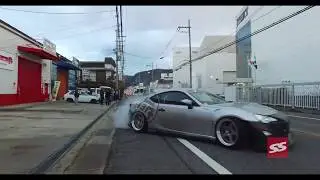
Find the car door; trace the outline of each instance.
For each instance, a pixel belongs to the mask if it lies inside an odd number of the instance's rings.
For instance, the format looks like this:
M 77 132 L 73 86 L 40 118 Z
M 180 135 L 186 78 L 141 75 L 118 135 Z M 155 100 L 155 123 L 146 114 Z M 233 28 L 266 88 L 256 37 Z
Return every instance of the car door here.
M 212 113 L 210 109 L 203 107 L 200 106 L 196 104 L 194 105 L 193 105 L 192 109 L 188 109 L 188 107 L 185 108 L 187 109 L 185 115 L 186 116 L 182 123 L 185 125 L 181 126 L 182 130 L 183 131 L 188 132 L 199 135 L 212 136 L 213 121 L 212 120 Z
M 196 135 L 210 135 L 211 131 L 212 123 L 211 117 L 211 112 L 201 107 L 188 95 L 183 92 L 177 91 L 173 91 L 169 92 L 163 93 L 159 95 L 159 104 L 157 117 L 159 122 L 163 127 L 174 130 L 182 132 L 192 133 Z M 185 99 L 192 100 L 193 108 L 189 109 L 187 105 L 181 102 Z
M 186 118 L 186 114 L 187 108 L 181 101 L 187 97 L 184 93 L 177 91 L 171 91 L 167 92 L 161 93 L 159 95 L 159 103 L 157 111 L 156 119 L 155 121 L 160 125 L 165 128 L 173 130 L 180 131 L 183 129 L 180 127 L 184 125 L 180 123 L 183 121 L 182 120 Z

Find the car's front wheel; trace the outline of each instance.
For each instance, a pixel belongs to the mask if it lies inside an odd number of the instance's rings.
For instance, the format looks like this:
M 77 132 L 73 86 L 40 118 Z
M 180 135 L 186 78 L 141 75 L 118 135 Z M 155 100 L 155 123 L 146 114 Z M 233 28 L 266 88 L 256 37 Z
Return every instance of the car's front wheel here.
M 246 144 L 247 136 L 247 128 L 245 122 L 235 118 L 224 118 L 220 120 L 219 120 L 216 125 L 215 132 L 216 137 L 219 143 L 225 147 L 232 148 L 238 148 L 242 147 Z
M 136 132 L 146 132 L 148 128 L 148 124 L 145 117 L 142 113 L 138 112 L 137 112 L 132 115 L 131 124 L 132 129 Z

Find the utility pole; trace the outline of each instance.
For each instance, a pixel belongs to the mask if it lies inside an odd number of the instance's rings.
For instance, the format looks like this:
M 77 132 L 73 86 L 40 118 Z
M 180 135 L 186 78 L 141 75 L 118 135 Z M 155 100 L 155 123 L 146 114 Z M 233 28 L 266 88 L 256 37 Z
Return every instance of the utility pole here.
M 192 57 L 191 42 L 191 31 L 190 18 L 188 21 L 188 26 L 178 26 L 178 29 L 176 30 L 180 31 L 180 29 L 188 29 L 188 33 L 187 31 L 189 38 L 189 63 L 190 67 L 189 65 L 190 69 L 190 88 L 192 88 Z
M 123 77 L 124 73 L 123 75 L 124 68 L 124 43 L 123 36 L 124 38 L 123 33 L 123 20 L 122 11 L 122 7 L 120 4 L 120 34 L 121 38 L 120 36 L 121 44 L 121 62 L 120 60 L 121 64 L 121 73 Z M 123 78 L 122 79 L 123 81 Z
M 118 90 L 119 86 L 119 63 L 118 63 L 120 59 L 119 54 L 119 36 L 120 38 L 119 33 L 120 29 L 119 28 L 119 21 L 118 6 L 116 6 L 116 16 L 117 22 L 116 37 L 116 51 L 115 49 L 116 57 L 116 90 Z

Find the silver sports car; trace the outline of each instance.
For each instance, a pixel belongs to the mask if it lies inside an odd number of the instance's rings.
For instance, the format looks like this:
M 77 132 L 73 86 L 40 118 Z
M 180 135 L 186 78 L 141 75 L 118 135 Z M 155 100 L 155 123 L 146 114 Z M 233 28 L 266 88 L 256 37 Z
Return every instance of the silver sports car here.
M 239 148 L 254 142 L 254 147 L 266 149 L 266 145 L 267 137 L 288 137 L 290 146 L 293 143 L 292 134 L 289 129 L 289 123 L 288 116 L 272 108 L 255 103 L 229 103 L 219 96 L 204 91 L 200 91 L 189 89 L 167 89 L 150 94 L 131 104 L 129 112 L 130 120 L 128 125 L 136 132 L 145 132 L 151 129 L 158 131 L 167 132 L 185 136 L 191 136 L 216 140 L 223 146 L 231 148 Z

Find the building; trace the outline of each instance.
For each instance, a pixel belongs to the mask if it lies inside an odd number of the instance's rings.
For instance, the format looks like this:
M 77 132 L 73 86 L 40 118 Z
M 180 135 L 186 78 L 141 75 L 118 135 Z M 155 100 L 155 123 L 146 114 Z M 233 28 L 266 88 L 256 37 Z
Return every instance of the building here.
M 55 45 L 49 41 L 45 39 L 43 43 L 41 43 L 5 22 L 0 20 L 0 82 L 0 106 L 27 103 L 47 101 L 51 90 L 51 75 L 50 70 L 52 61 L 58 61 Z
M 189 65 L 179 66 L 181 65 L 189 60 L 189 48 L 187 47 L 176 47 L 174 48 L 173 49 L 173 55 L 172 59 L 173 69 L 173 87 L 189 87 L 190 76 L 189 75 Z M 192 47 L 192 57 L 195 57 L 197 54 L 199 50 L 199 47 Z
M 213 54 L 200 58 L 205 55 L 212 50 L 219 48 L 223 43 L 227 43 L 231 42 L 235 40 L 235 36 L 205 36 L 202 41 L 200 47 L 196 48 L 192 48 L 192 59 L 197 59 L 192 62 L 192 87 L 198 89 L 202 89 L 210 92 L 216 94 L 224 94 L 224 88 L 235 83 L 236 81 L 236 50 L 235 45 L 231 46 Z M 188 58 L 189 48 L 175 48 L 173 54 L 173 63 L 175 71 L 173 76 L 174 86 L 177 87 L 189 87 L 190 82 L 190 67 L 188 62 Z M 181 62 L 185 62 L 185 65 L 181 66 Z
M 237 78 L 251 78 L 257 85 L 278 84 L 285 82 L 293 82 L 297 83 L 304 82 L 312 82 L 319 81 L 320 72 L 318 68 L 320 64 L 320 56 L 318 48 L 320 40 L 320 34 L 319 36 L 320 26 L 318 20 L 320 16 L 320 7 L 316 6 L 308 10 L 259 33 L 255 35 L 254 33 L 265 27 L 305 8 L 307 6 L 245 6 L 236 18 L 237 30 L 237 41 L 248 35 L 254 34 L 250 37 L 242 41 L 237 43 Z M 249 58 L 256 61 L 257 69 L 249 66 L 247 62 Z
M 154 82 L 158 80 L 158 81 L 162 80 L 160 81 L 164 83 L 172 84 L 172 69 L 152 69 L 154 70 L 142 71 L 137 73 L 131 78 L 132 82 L 130 83 L 132 86 L 136 86 L 140 84 L 141 83 L 144 85 L 142 86 L 146 86 L 150 85 L 150 84 L 153 80 Z
M 116 64 L 114 60 L 110 57 L 106 57 L 104 61 L 80 61 L 79 64 L 80 69 L 81 67 L 81 72 L 80 79 L 81 77 L 81 82 L 91 81 L 92 82 L 100 83 L 101 85 L 106 84 L 106 83 L 108 79 L 113 80 L 114 80 L 116 71 Z
M 55 81 L 60 81 L 60 85 L 57 96 L 57 99 L 61 99 L 68 90 L 73 90 L 76 88 L 77 82 L 77 71 L 81 70 L 77 67 L 77 60 L 72 61 L 63 56 L 59 54 L 58 53 L 59 61 L 55 62 L 52 63 L 51 72 L 51 88 L 53 88 L 54 82 Z

